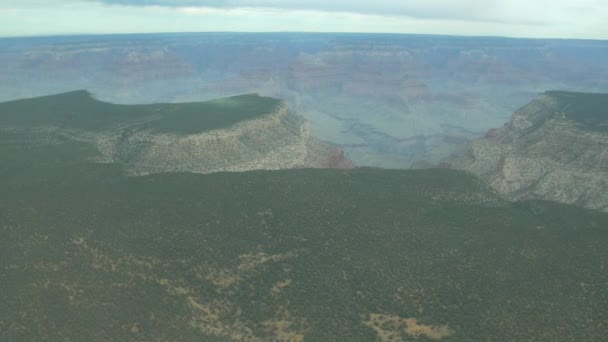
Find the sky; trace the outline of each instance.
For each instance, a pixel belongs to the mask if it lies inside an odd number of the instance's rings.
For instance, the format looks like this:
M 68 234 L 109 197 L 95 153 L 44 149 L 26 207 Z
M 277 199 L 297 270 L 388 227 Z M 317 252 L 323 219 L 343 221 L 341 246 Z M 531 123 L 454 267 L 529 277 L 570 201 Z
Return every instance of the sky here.
M 403 33 L 552 38 L 608 39 L 608 0 L 374 0 L 370 1 L 354 0 L 0 0 L 0 36 L 24 36 L 81 34 L 176 32 L 355 32 L 386 33 Z

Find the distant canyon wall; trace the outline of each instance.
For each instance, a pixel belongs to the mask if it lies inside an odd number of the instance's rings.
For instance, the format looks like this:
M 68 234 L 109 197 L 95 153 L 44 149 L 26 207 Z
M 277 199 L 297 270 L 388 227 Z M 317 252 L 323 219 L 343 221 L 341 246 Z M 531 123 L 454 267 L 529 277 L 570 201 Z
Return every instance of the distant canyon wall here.
M 138 103 L 198 101 L 253 92 L 287 100 L 293 111 L 308 119 L 315 136 L 343 147 L 347 155 L 361 165 L 408 168 L 417 163 L 436 164 L 454 157 L 470 141 L 482 135 L 487 129 L 501 125 L 517 109 L 545 90 L 558 89 L 582 91 L 608 92 L 608 45 L 593 41 L 452 37 L 413 35 L 334 34 L 200 34 L 133 35 L 37 38 L 0 40 L 0 80 L 0 100 L 28 97 L 79 89 L 88 89 L 101 99 L 118 103 Z

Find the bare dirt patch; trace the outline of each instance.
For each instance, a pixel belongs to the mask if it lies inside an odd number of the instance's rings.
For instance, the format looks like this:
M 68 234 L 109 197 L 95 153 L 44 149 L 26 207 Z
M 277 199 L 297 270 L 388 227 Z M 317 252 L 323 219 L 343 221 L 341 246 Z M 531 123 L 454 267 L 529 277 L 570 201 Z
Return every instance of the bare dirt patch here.
M 390 341 L 405 341 L 412 337 L 416 338 L 420 337 L 424 337 L 435 340 L 440 340 L 450 336 L 455 332 L 446 325 L 430 325 L 420 324 L 416 318 L 404 318 L 394 315 L 372 314 L 369 320 L 362 322 L 367 326 L 375 330 L 381 342 Z
M 271 289 L 272 294 L 276 296 L 280 294 L 283 290 L 285 288 L 290 285 L 291 285 L 292 281 L 291 279 L 285 279 L 287 280 L 282 280 L 275 283 Z
M 242 271 L 249 271 L 254 269 L 259 266 L 269 262 L 276 262 L 293 257 L 297 256 L 297 251 L 290 251 L 290 252 L 279 254 L 268 254 L 261 252 L 244 254 L 239 256 L 241 263 L 237 268 L 237 270 Z
M 264 322 L 263 325 L 266 329 L 266 331 L 274 337 L 273 341 L 282 342 L 304 342 L 304 331 L 297 328 L 297 321 L 285 306 L 281 306 L 275 314 L 275 318 Z

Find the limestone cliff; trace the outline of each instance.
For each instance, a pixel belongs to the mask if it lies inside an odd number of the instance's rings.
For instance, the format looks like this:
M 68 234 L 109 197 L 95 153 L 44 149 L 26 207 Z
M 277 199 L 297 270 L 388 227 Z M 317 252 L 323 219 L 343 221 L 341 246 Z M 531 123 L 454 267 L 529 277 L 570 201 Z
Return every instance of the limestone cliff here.
M 106 159 L 126 164 L 133 173 L 142 174 L 165 172 L 186 172 L 209 173 L 224 171 L 271 170 L 310 167 L 352 167 L 351 163 L 343 156 L 338 160 L 332 160 L 332 156 L 340 152 L 338 148 L 318 141 L 312 136 L 309 123 L 302 118 L 290 112 L 286 104 L 281 102 L 273 111 L 261 117 L 237 123 L 229 127 L 192 134 L 156 133 L 146 130 L 134 132 L 125 136 L 124 131 L 108 135 L 100 135 L 96 142 Z
M 541 95 L 529 104 L 513 114 L 511 121 L 501 128 L 488 131 L 486 136 L 473 142 L 465 155 L 452 163 L 452 167 L 468 170 L 481 177 L 497 190 L 514 198 L 537 198 L 579 205 L 589 208 L 608 211 L 608 95 L 561 92 L 548 92 Z
M 96 100 L 86 92 L 74 92 L 53 96 L 9 102 L 0 104 L 0 130 L 32 134 L 45 137 L 43 144 L 70 141 L 94 147 L 97 152 L 94 157 L 87 157 L 89 161 L 122 164 L 131 174 L 145 174 L 165 172 L 185 172 L 208 173 L 225 171 L 270 170 L 296 168 L 349 168 L 354 166 L 338 147 L 320 141 L 312 136 L 309 123 L 301 117 L 291 112 L 284 101 L 253 95 L 246 95 L 198 103 L 138 105 L 116 105 Z

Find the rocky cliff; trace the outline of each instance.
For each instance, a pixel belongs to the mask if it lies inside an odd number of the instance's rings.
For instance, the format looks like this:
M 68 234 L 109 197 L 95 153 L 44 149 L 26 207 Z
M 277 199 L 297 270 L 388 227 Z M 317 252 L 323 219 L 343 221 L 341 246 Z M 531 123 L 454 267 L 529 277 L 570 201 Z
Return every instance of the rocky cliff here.
M 311 134 L 310 125 L 302 118 L 290 112 L 286 104 L 282 103 L 272 111 L 262 117 L 237 123 L 230 127 L 193 134 L 155 133 L 148 131 L 139 131 L 126 135 L 124 131 L 108 135 L 102 135 L 97 139 L 97 143 L 104 155 L 114 161 L 119 161 L 129 165 L 130 169 L 139 174 L 182 171 L 186 172 L 209 173 L 223 171 L 273 170 L 308 167 L 327 167 L 348 168 L 353 166 L 337 148 L 316 140 Z M 338 159 L 333 157 L 337 153 L 343 157 Z
M 500 192 L 518 199 L 527 198 L 538 198 L 579 205 L 589 208 L 608 211 L 608 94 L 595 94 L 560 92 L 548 92 L 541 95 L 529 104 L 514 113 L 512 119 L 503 128 L 491 130 L 484 137 L 473 142 L 470 146 L 466 155 L 455 161 L 451 166 L 471 171 L 478 175 Z
M 93 156 L 89 155 L 85 159 L 106 163 L 120 163 L 133 174 L 146 174 L 164 172 L 185 172 L 208 173 L 224 171 L 271 170 L 295 168 L 349 168 L 353 166 L 340 149 L 320 141 L 312 136 L 309 123 L 301 117 L 292 113 L 283 101 L 254 95 L 245 95 L 198 103 L 139 105 L 116 105 L 96 100 L 86 92 L 73 92 L 54 96 L 8 102 L 0 105 L 0 130 L 11 132 L 18 137 L 20 133 L 37 136 L 42 145 L 55 144 L 66 140 L 86 146 L 93 146 L 96 151 Z

